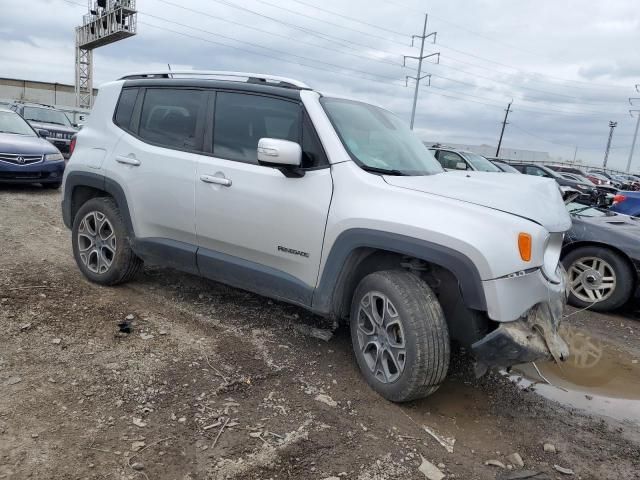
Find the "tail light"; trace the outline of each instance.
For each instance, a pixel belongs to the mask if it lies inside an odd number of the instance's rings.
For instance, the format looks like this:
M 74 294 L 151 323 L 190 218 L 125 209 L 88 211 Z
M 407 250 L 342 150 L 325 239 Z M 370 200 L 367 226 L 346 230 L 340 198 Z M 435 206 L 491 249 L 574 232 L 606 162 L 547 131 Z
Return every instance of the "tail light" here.
M 612 204 L 615 205 L 620 203 L 626 200 L 627 197 L 621 194 L 618 194 L 614 196 Z
M 69 148 L 69 155 L 71 156 L 73 154 L 76 144 L 77 137 L 74 135 L 71 139 L 70 145 Z

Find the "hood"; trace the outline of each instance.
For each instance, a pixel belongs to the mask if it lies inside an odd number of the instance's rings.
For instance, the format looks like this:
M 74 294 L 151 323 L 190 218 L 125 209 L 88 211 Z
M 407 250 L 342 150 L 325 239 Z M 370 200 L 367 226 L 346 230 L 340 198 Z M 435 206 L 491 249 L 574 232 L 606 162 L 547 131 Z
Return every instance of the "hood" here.
M 0 133 L 0 153 L 23 154 L 27 155 L 28 154 L 38 155 L 50 153 L 59 153 L 58 149 L 49 142 L 39 137 L 13 134 Z
M 610 215 L 595 217 L 580 216 L 576 214 L 572 215 L 573 222 L 573 226 L 566 236 L 564 241 L 571 243 L 578 241 L 588 241 L 601 243 L 612 246 L 624 252 L 635 260 L 640 260 L 640 220 L 630 216 L 609 212 Z
M 68 133 L 70 134 L 74 134 L 78 131 L 75 128 L 63 125 L 57 124 L 46 123 L 33 121 L 27 121 L 34 129 L 43 129 L 51 131 Z
M 554 180 L 524 175 L 506 175 L 502 173 L 476 172 L 460 172 L 456 171 L 427 176 L 384 176 L 385 181 L 391 185 L 466 202 L 516 215 L 540 224 L 550 232 L 563 232 L 571 228 L 571 219 L 565 207 L 558 185 Z

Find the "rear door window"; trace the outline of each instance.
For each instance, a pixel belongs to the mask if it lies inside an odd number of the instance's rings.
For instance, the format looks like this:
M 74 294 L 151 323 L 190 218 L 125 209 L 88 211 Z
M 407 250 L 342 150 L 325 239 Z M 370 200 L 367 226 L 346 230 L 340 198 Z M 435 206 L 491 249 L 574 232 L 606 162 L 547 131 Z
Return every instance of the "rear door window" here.
M 213 154 L 218 157 L 248 163 L 257 163 L 257 149 L 258 141 L 262 138 L 272 138 L 300 142 L 301 134 L 301 108 L 298 103 L 282 99 L 241 93 L 218 92 L 216 96 L 215 113 L 213 135 Z
M 207 94 L 204 90 L 151 88 L 146 90 L 140 118 L 138 134 L 141 139 L 153 144 L 181 150 L 201 150 L 202 140 L 201 136 L 203 114 L 207 98 Z

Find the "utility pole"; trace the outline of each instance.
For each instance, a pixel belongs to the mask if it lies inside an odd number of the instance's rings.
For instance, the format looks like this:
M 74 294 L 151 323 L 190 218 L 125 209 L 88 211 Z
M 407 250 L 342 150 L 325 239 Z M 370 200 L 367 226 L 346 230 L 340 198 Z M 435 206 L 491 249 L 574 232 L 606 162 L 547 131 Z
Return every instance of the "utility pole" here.
M 575 146 L 574 154 L 573 159 L 573 163 L 577 162 L 576 161 L 577 154 L 578 148 L 578 146 Z
M 404 56 L 403 61 L 403 66 L 406 66 L 406 59 L 411 59 L 418 60 L 418 68 L 416 77 L 408 76 L 406 78 L 406 84 L 408 87 L 408 79 L 415 79 L 415 87 L 412 111 L 410 123 L 410 128 L 413 130 L 420 82 L 423 79 L 428 77 L 431 78 L 431 75 L 421 76 L 423 60 L 430 57 L 437 56 L 437 63 L 439 63 L 439 59 L 440 53 L 433 53 L 428 55 L 424 55 L 424 50 L 425 40 L 430 37 L 433 37 L 433 45 L 436 41 L 437 32 L 434 32 L 427 34 L 427 28 L 428 14 L 425 14 L 423 33 L 421 36 L 417 35 L 412 35 L 412 48 L 414 45 L 414 40 L 418 37 L 421 41 L 420 55 L 418 57 L 414 56 Z
M 606 149 L 603 165 L 603 168 L 606 169 L 608 158 L 612 140 L 614 130 L 617 126 L 617 122 L 611 121 L 609 123 L 610 130 L 607 144 Z
M 505 128 L 508 122 L 507 123 L 508 116 L 511 110 L 511 107 L 513 100 L 508 104 L 503 122 L 498 144 L 496 152 L 496 158 L 499 158 L 500 148 L 501 150 L 501 145 Z
M 640 110 L 634 109 L 630 109 L 629 112 L 632 118 L 635 111 L 638 115 L 630 152 L 625 172 L 629 173 L 630 171 L 631 164 L 634 153 L 638 132 L 640 125 Z M 636 97 L 635 98 L 631 97 L 633 98 L 629 98 L 629 102 L 633 107 L 633 102 L 640 99 L 640 98 Z M 636 85 L 636 90 L 640 92 L 640 85 Z

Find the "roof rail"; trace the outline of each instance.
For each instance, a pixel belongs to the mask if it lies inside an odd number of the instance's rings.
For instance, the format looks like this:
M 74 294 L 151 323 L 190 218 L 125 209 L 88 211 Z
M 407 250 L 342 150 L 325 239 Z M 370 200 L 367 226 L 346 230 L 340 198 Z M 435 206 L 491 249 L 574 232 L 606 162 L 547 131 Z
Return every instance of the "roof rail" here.
M 179 78 L 202 77 L 208 76 L 211 77 L 221 77 L 226 80 L 233 81 L 243 81 L 241 79 L 248 83 L 274 83 L 280 86 L 301 88 L 302 89 L 311 89 L 308 85 L 300 81 L 284 77 L 254 73 L 225 71 L 211 71 L 191 70 L 179 71 L 167 70 L 165 71 L 142 72 L 128 74 L 120 78 L 120 80 L 151 78 Z

